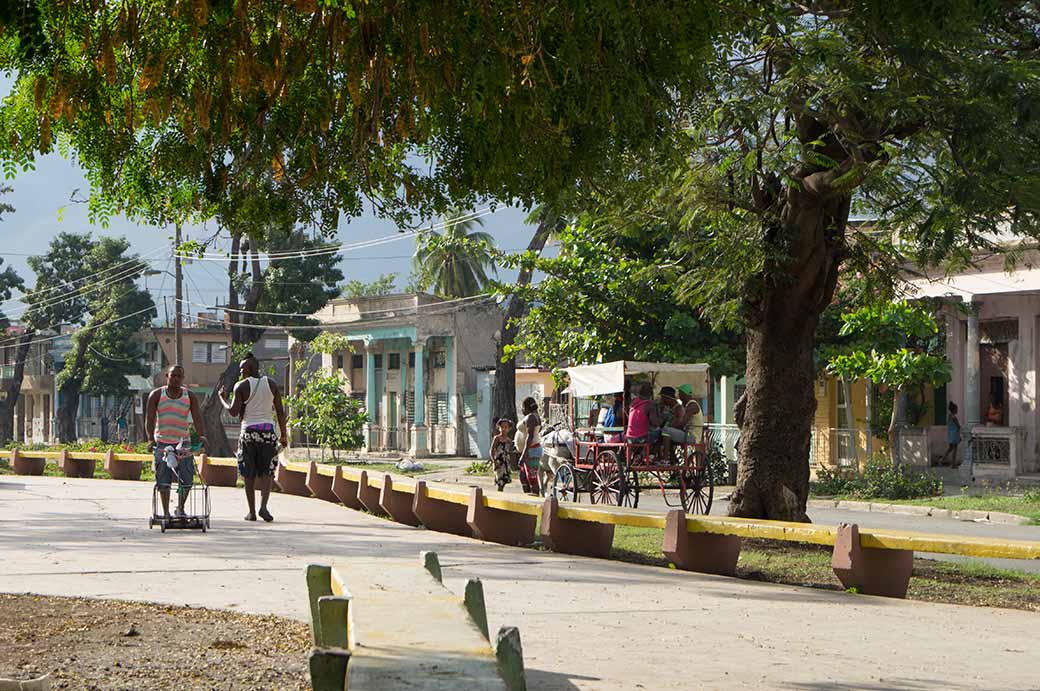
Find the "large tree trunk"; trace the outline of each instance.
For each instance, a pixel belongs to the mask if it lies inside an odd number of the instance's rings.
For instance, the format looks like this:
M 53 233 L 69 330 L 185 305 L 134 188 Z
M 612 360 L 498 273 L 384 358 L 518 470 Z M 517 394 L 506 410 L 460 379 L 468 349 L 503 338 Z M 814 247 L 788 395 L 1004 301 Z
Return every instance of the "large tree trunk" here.
M 506 357 L 505 352 L 506 347 L 513 345 L 519 330 L 519 321 L 526 307 L 526 301 L 513 295 L 506 309 L 496 351 L 494 391 L 492 406 L 492 418 L 508 418 L 515 424 L 517 422 L 516 399 L 516 365 L 515 356 Z M 537 253 L 541 252 L 549 236 L 558 222 L 557 218 L 546 212 L 541 219 L 527 249 Z M 520 271 L 516 284 L 525 288 L 530 283 L 533 271 L 526 268 Z
M 248 320 L 250 312 L 255 311 L 263 294 L 264 274 L 260 264 L 255 241 L 241 242 L 239 237 L 233 236 L 231 249 L 232 257 L 250 251 L 251 284 L 240 312 L 229 311 L 232 334 L 232 344 L 253 343 L 261 336 L 260 330 L 247 328 L 243 323 Z M 228 438 L 221 419 L 223 408 L 217 393 L 222 384 L 230 393 L 238 379 L 239 367 L 233 351 L 229 353 L 227 366 L 202 406 L 202 416 L 205 422 L 210 456 L 225 457 L 233 455 L 232 445 Z M 229 307 L 233 310 L 239 309 L 236 282 L 239 271 L 238 262 L 232 261 L 229 266 Z M 246 259 L 241 260 L 242 272 L 246 271 Z
M 20 390 L 24 376 L 25 363 L 35 334 L 27 331 L 17 340 L 13 376 L 2 389 L 5 395 L 0 402 L 0 442 L 14 441 L 14 415 L 20 394 Z
M 742 402 L 737 487 L 730 500 L 730 515 L 792 521 L 808 521 L 806 510 L 809 486 L 809 461 L 811 432 L 816 408 L 813 352 L 818 318 L 832 299 L 844 250 L 843 240 L 850 199 L 846 196 L 821 199 L 806 192 L 789 190 L 786 209 L 780 224 L 767 230 L 767 241 L 782 235 L 786 252 L 773 254 L 775 264 L 767 266 L 762 289 L 753 301 L 748 302 L 746 391 Z
M 65 443 L 75 442 L 78 437 L 76 427 L 76 420 L 78 412 L 82 385 L 82 380 L 78 377 L 71 377 L 59 388 L 62 404 L 58 409 L 57 414 L 58 437 L 60 442 Z

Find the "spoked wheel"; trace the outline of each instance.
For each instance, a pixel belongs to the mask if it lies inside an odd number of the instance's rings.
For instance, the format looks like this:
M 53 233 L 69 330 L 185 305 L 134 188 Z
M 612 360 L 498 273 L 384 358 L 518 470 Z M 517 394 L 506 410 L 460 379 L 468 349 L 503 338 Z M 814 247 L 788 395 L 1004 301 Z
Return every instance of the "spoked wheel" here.
M 552 494 L 558 501 L 571 501 L 575 502 L 579 501 L 579 497 L 574 470 L 570 465 L 565 463 L 557 468 L 553 481 Z
M 617 454 L 612 451 L 603 451 L 596 457 L 596 464 L 591 473 L 590 501 L 594 504 L 618 505 L 622 499 L 623 491 L 628 488 L 619 469 L 619 460 Z
M 684 511 L 690 514 L 708 515 L 713 501 L 713 480 L 708 470 L 705 462 L 698 466 L 685 469 L 680 473 L 680 498 Z
M 632 508 L 638 508 L 640 489 L 640 484 L 638 472 L 634 470 L 630 470 L 624 475 L 626 482 L 625 490 L 621 498 L 621 506 Z

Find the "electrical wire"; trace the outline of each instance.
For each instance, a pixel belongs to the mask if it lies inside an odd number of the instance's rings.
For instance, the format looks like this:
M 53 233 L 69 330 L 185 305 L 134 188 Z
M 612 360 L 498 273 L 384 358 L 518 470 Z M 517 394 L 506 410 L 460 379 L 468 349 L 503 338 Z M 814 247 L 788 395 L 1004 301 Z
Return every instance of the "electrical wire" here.
M 145 254 L 118 265 L 109 268 L 95 274 L 71 281 L 62 285 L 42 289 L 39 291 L 32 291 L 42 295 L 59 290 L 66 290 L 70 287 L 88 281 L 93 280 L 99 277 L 128 265 L 143 261 L 146 258 L 153 257 L 161 252 L 170 249 L 167 247 L 159 247 Z M 17 297 L 6 300 L 0 303 L 0 307 L 12 302 L 20 302 L 22 297 L 25 297 L 29 293 L 24 293 Z M 156 257 L 155 262 L 161 259 Z M 31 255 L 34 256 L 42 256 L 40 255 Z
M 435 224 L 429 227 L 400 232 L 395 234 L 361 242 L 322 246 L 305 250 L 281 251 L 260 253 L 262 259 L 273 260 L 291 258 L 301 258 L 365 248 L 389 243 L 435 231 L 458 223 L 478 219 L 496 212 L 489 207 Z M 200 255 L 194 255 L 187 253 L 177 253 L 183 258 L 199 259 L 205 261 L 228 261 L 246 259 L 251 259 L 255 256 L 251 253 L 243 253 L 229 254 L 204 252 Z
M 38 303 L 25 303 L 25 306 L 17 310 L 6 311 L 8 317 L 21 315 L 33 309 L 42 309 L 80 299 L 94 290 L 126 280 L 140 271 L 144 267 L 151 266 L 153 263 L 142 263 L 104 281 L 82 287 L 70 294 L 54 298 Z
M 368 324 L 396 319 L 405 316 L 418 315 L 419 308 L 430 309 L 422 316 L 433 316 L 452 313 L 470 305 L 451 305 L 447 309 L 433 310 L 454 302 L 482 299 L 488 302 L 494 301 L 494 296 L 481 295 L 424 305 L 396 310 L 379 310 L 362 314 L 377 314 L 385 312 L 396 312 L 397 314 L 369 319 L 340 322 L 328 322 L 312 325 L 306 324 L 302 325 L 290 324 L 260 325 L 250 324 L 241 326 L 244 328 L 266 330 L 319 330 L 334 327 Z M 198 317 L 199 321 L 217 324 L 225 324 L 222 320 Z M 410 314 L 404 310 L 412 310 Z M 313 314 L 307 316 L 313 319 Z

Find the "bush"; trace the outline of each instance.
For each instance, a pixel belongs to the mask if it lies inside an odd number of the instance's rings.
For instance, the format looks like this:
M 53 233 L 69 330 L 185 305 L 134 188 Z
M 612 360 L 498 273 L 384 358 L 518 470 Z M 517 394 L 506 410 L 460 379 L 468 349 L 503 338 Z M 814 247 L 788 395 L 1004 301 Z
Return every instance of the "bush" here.
M 817 482 L 812 485 L 812 493 L 824 495 L 843 495 L 859 499 L 910 499 L 931 497 L 942 494 L 942 479 L 932 472 L 917 472 L 907 465 L 894 466 L 886 457 L 875 456 L 867 465 L 862 476 L 844 474 L 840 469 L 833 470 L 822 468 L 817 474 Z
M 482 475 L 490 473 L 492 469 L 492 462 L 488 459 L 483 461 L 474 461 L 467 466 L 465 470 L 466 474 L 471 475 Z
M 148 442 L 135 442 L 131 443 L 113 442 L 104 442 L 99 439 L 86 439 L 86 440 L 61 444 L 49 445 L 40 443 L 10 442 L 4 444 L 2 448 L 32 451 L 54 451 L 67 450 L 71 452 L 93 452 L 104 453 L 110 450 L 116 453 L 131 453 L 144 454 L 148 453 Z
M 858 478 L 851 471 L 838 467 L 833 468 L 821 467 L 817 472 L 817 481 L 811 484 L 813 494 L 829 496 L 850 494 L 854 489 Z

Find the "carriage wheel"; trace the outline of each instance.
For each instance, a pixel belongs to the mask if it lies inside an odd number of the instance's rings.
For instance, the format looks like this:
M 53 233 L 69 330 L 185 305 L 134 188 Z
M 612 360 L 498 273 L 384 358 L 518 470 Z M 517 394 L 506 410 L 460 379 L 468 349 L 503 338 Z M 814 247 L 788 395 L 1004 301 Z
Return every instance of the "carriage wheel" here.
M 592 504 L 618 505 L 623 492 L 622 488 L 626 486 L 619 471 L 618 459 L 617 454 L 612 451 L 603 451 L 597 457 L 595 466 L 591 472 L 590 485 L 590 500 Z
M 563 464 L 557 468 L 553 482 L 552 495 L 559 501 L 571 501 L 575 502 L 579 501 L 575 474 L 573 468 L 568 464 Z
M 622 497 L 621 505 L 630 508 L 638 508 L 640 489 L 640 485 L 638 472 L 630 469 L 626 475 L 626 484 L 625 491 Z
M 713 481 L 705 463 L 698 468 L 691 468 L 682 471 L 680 477 L 680 497 L 683 508 L 687 513 L 694 514 L 708 515 L 713 501 Z

